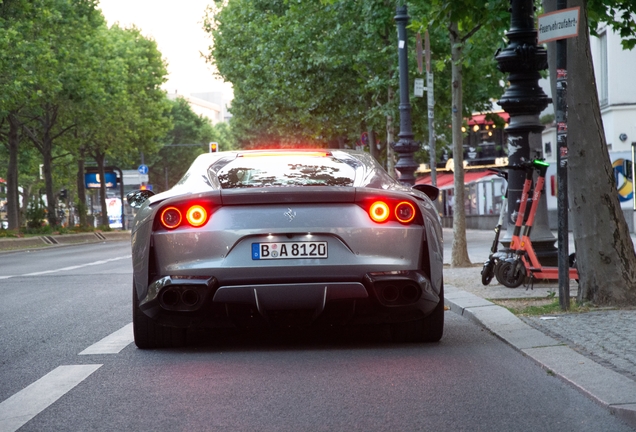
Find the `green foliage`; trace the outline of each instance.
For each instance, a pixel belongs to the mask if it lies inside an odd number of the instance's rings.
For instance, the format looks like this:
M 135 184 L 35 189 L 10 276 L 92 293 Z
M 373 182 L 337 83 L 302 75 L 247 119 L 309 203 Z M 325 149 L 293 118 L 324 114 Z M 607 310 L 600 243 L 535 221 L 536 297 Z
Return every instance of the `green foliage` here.
M 527 316 L 535 316 L 556 315 L 566 313 L 561 307 L 559 299 L 549 295 L 544 299 L 526 299 L 490 300 L 497 304 L 505 307 L 511 312 L 516 315 Z M 578 313 L 593 311 L 593 306 L 589 303 L 578 303 L 575 299 L 571 299 L 568 313 Z
M 620 35 L 622 40 L 622 45 L 624 49 L 633 49 L 636 45 L 636 3 L 632 0 L 587 0 L 587 6 L 588 20 L 591 34 L 597 36 L 600 25 L 604 23 L 608 25 Z
M 360 133 L 369 129 L 384 131 L 387 115 L 398 121 L 398 97 L 389 98 L 389 92 L 397 93 L 397 33 L 394 18 L 396 11 L 394 2 L 329 0 L 318 2 L 289 2 L 282 0 L 233 0 L 222 9 L 209 8 L 205 23 L 206 31 L 211 34 L 213 41 L 208 60 L 215 63 L 221 77 L 233 83 L 234 97 L 232 109 L 236 131 L 243 146 L 282 140 L 332 146 L 343 136 L 350 146 L 359 139 Z M 465 12 L 480 12 L 474 16 L 488 16 L 489 30 L 468 38 L 464 60 L 467 80 L 476 85 L 467 85 L 464 104 L 465 113 L 491 109 L 491 100 L 504 93 L 499 83 L 503 76 L 496 68 L 494 53 L 497 47 L 504 46 L 503 22 L 510 17 L 501 2 L 474 2 Z M 408 45 L 410 83 L 418 75 L 414 50 L 416 33 L 430 27 L 436 99 L 435 114 L 441 146 L 448 145 L 448 126 L 451 112 L 450 49 L 447 25 L 440 25 L 446 9 L 437 12 L 427 1 L 408 5 L 412 20 Z M 426 98 L 411 98 L 413 110 L 413 125 L 416 136 L 428 136 Z M 382 141 L 385 134 L 379 133 L 378 138 Z
M 46 218 L 46 209 L 42 200 L 40 199 L 33 199 L 29 204 L 27 208 L 26 216 L 27 220 L 27 228 L 32 229 L 39 229 L 43 228 L 43 225 Z
M 18 184 L 7 185 L 12 189 L 21 186 L 28 195 L 30 190 L 39 190 L 41 185 L 39 165 L 44 164 L 45 185 L 51 220 L 55 223 L 55 193 L 62 188 L 67 188 L 73 197 L 76 192 L 76 161 L 91 154 L 101 158 L 110 157 L 112 161 L 128 163 L 137 158 L 140 150 L 150 154 L 159 150 L 162 138 L 170 127 L 169 104 L 160 86 L 166 79 L 166 67 L 155 42 L 142 36 L 137 29 L 108 28 L 95 0 L 4 0 L 0 5 L 0 143 L 6 144 L 8 115 L 19 120 L 21 133 L 15 146 L 0 146 L 0 172 L 7 172 L 9 156 L 16 155 L 19 167 Z M 17 202 L 10 202 L 10 206 L 17 207 Z
M 340 136 L 354 142 L 364 129 L 363 122 L 380 123 L 386 113 L 377 108 L 386 104 L 388 84 L 396 84 L 395 63 L 386 61 L 390 57 L 395 57 L 395 28 L 392 22 L 394 9 L 383 2 L 351 2 L 339 1 L 334 3 L 239 0 L 230 3 L 220 11 L 209 10 L 205 28 L 215 40 L 208 59 L 215 61 L 221 75 L 234 84 L 234 98 L 231 109 L 235 120 L 234 124 L 243 144 L 283 140 L 295 144 L 332 145 Z
M 154 191 L 159 192 L 166 190 L 176 183 L 184 174 L 196 156 L 208 151 L 209 142 L 214 141 L 218 142 L 221 150 L 229 149 L 230 143 L 225 139 L 220 139 L 220 135 L 208 119 L 193 112 L 185 98 L 178 98 L 170 103 L 171 107 L 170 116 L 173 126 L 164 138 L 165 144 L 156 154 L 149 158 L 149 176 L 154 179 Z

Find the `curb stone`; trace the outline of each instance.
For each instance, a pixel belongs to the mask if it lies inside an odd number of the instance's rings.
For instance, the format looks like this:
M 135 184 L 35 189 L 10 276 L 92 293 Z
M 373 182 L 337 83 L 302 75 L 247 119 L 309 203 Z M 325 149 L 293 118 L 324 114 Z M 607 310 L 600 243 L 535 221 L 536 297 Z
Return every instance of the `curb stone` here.
M 451 311 L 467 318 L 479 324 L 510 345 L 532 359 L 542 367 L 585 394 L 632 427 L 636 429 L 636 382 L 618 373 L 608 369 L 580 354 L 556 340 L 535 329 L 518 318 L 508 310 L 478 296 L 447 285 L 445 289 L 445 303 Z
M 85 233 L 56 235 L 45 235 L 36 237 L 20 238 L 0 238 L 0 252 L 11 252 L 32 249 L 38 249 L 86 243 L 92 243 L 108 241 L 117 241 L 130 240 L 131 236 L 130 231 L 122 231 L 100 232 L 97 231 Z

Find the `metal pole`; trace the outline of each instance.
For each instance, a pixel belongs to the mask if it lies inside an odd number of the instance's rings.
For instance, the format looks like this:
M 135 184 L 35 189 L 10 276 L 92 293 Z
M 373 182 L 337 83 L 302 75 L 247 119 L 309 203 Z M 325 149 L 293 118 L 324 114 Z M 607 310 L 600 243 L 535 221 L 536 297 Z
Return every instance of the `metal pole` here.
M 429 151 L 431 175 L 431 183 L 433 186 L 437 186 L 436 164 L 436 147 L 434 125 L 434 84 L 433 75 L 431 71 L 431 66 L 430 62 L 431 56 L 429 31 L 427 30 L 425 34 L 426 67 L 427 77 L 427 94 L 428 116 L 429 140 Z
M 539 71 L 547 68 L 547 52 L 543 46 L 537 46 L 537 32 L 534 20 L 534 0 L 511 0 L 511 28 L 506 34 L 510 44 L 495 55 L 500 71 L 509 73 L 508 78 L 510 83 L 498 103 L 510 116 L 509 125 L 506 129 L 507 137 L 509 165 L 515 164 L 531 158 L 530 149 L 530 134 L 539 134 L 545 127 L 539 122 L 539 115 L 551 101 L 538 84 L 540 77 Z M 508 232 L 502 244 L 510 241 L 514 220 L 512 214 L 515 210 L 515 203 L 521 196 L 525 174 L 517 169 L 509 173 L 508 186 Z M 556 258 L 555 240 L 547 227 L 541 232 L 541 227 L 536 224 L 533 230 L 533 244 L 540 260 L 543 251 L 547 252 Z
M 558 193 L 557 197 L 558 209 L 558 270 L 559 292 L 559 303 L 562 310 L 569 310 L 570 306 L 569 247 L 568 206 L 568 191 L 567 162 L 568 158 L 567 137 L 567 39 L 556 40 L 556 67 L 557 71 L 556 92 L 557 154 L 557 177 Z M 567 0 L 557 0 L 557 10 L 567 9 Z
M 400 103 L 399 107 L 400 117 L 400 131 L 398 135 L 399 139 L 397 143 L 392 144 L 393 149 L 400 156 L 395 168 L 398 173 L 398 177 L 401 182 L 408 185 L 413 185 L 415 181 L 414 173 L 418 166 L 413 157 L 414 152 L 418 149 L 418 145 L 413 139 L 411 112 L 411 107 L 409 99 L 408 67 L 407 44 L 407 35 L 406 26 L 410 18 L 408 14 L 406 5 L 397 6 L 395 20 L 397 24 L 398 38 L 399 78 Z

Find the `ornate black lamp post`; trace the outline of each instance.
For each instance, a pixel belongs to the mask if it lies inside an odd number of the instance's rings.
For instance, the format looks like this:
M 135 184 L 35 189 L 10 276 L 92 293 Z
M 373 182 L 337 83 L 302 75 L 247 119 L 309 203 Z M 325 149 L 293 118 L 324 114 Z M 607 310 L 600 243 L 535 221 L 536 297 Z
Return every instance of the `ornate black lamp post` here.
M 537 45 L 537 31 L 535 27 L 533 0 L 511 0 L 511 28 L 506 34 L 509 40 L 509 45 L 495 55 L 500 71 L 509 73 L 508 79 L 510 84 L 498 103 L 510 116 L 509 125 L 506 129 L 508 136 L 508 152 L 509 164 L 512 165 L 535 156 L 531 154 L 531 134 L 540 134 L 544 127 L 539 120 L 539 115 L 551 101 L 538 84 L 540 77 L 539 71 L 548 68 L 547 51 L 543 47 Z M 538 257 L 543 265 L 549 265 L 551 260 L 556 260 L 555 239 L 547 225 L 547 207 L 544 202 L 539 209 L 531 237 Z M 515 210 L 517 200 L 521 197 L 525 174 L 520 171 L 511 170 L 509 174 L 508 211 L 508 232 L 503 241 L 510 240 L 514 219 L 510 216 Z
M 400 131 L 398 135 L 399 139 L 397 143 L 392 144 L 394 151 L 399 154 L 399 159 L 395 167 L 398 172 L 400 182 L 410 185 L 413 185 L 415 181 L 414 173 L 418 166 L 413 157 L 414 152 L 419 148 L 418 144 L 413 140 L 414 136 L 412 131 L 411 108 L 409 97 L 408 62 L 407 49 L 407 37 L 406 26 L 410 18 L 407 12 L 407 5 L 397 6 L 395 20 L 397 24 L 398 36 L 399 72 L 399 79 L 400 101 L 399 109 L 400 113 Z

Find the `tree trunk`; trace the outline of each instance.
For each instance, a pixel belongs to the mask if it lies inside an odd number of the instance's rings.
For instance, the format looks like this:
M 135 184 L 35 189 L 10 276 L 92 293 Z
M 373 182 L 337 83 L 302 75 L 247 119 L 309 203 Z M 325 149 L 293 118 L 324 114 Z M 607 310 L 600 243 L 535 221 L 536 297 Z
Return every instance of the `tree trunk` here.
M 568 85 L 573 91 L 568 91 L 568 149 L 569 203 L 572 211 L 571 218 L 575 244 L 580 287 L 578 301 L 591 301 L 598 305 L 636 305 L 636 256 L 626 221 L 621 209 L 605 138 L 596 87 L 590 47 L 586 8 L 586 0 L 571 0 L 570 7 L 581 6 L 580 37 L 568 39 Z
M 450 34 L 452 69 L 452 129 L 454 176 L 454 196 L 453 219 L 453 240 L 451 258 L 451 267 L 467 267 L 471 265 L 467 250 L 465 208 L 465 193 L 463 159 L 463 138 L 461 129 L 463 120 L 462 91 L 462 43 L 458 35 L 458 28 L 457 23 L 451 23 Z
M 375 135 L 373 129 L 367 123 L 366 133 L 367 131 L 368 141 L 369 151 L 376 161 L 380 162 L 379 159 L 379 154 L 375 140 Z
M 57 120 L 58 108 L 54 106 L 52 107 L 48 106 L 43 109 L 44 113 L 37 120 L 38 125 L 32 128 L 24 124 L 24 130 L 31 141 L 41 154 L 43 166 L 42 170 L 44 178 L 47 201 L 47 219 L 51 227 L 57 226 L 56 203 L 57 198 L 54 192 L 54 188 L 52 176 L 52 162 L 53 158 L 52 153 L 53 139 L 51 132 Z
M 33 185 L 29 184 L 30 185 L 22 185 L 22 205 L 19 212 L 24 218 L 27 213 L 28 208 L 32 198 Z M 38 189 L 38 194 L 34 197 L 39 207 L 41 197 Z M 19 225 L 22 225 L 23 220 L 21 220 Z
M 95 159 L 97 163 L 100 180 L 100 193 L 101 215 L 101 221 L 100 225 L 105 227 L 109 227 L 109 223 L 108 208 L 106 202 L 106 184 L 104 164 L 105 158 L 105 153 L 97 153 Z
M 52 143 L 49 137 L 48 129 L 43 138 L 42 143 L 41 151 L 43 159 L 43 172 L 47 202 L 47 218 L 50 226 L 54 227 L 58 225 L 56 210 L 56 205 L 57 197 L 54 190 L 52 171 Z
M 76 208 L 79 214 L 79 223 L 80 227 L 84 228 L 88 228 L 87 211 L 86 199 L 85 176 L 85 166 L 84 151 L 80 149 L 80 156 L 78 160 L 77 183 L 78 198 L 76 204 Z
M 393 116 L 389 114 L 386 118 L 386 131 L 387 135 L 386 142 L 386 149 L 387 153 L 386 158 L 386 168 L 388 173 L 392 178 L 396 178 L 395 170 L 394 155 L 393 147 L 391 145 L 394 141 L 394 133 Z M 389 87 L 388 94 L 387 105 L 391 106 L 394 96 L 394 91 L 392 87 Z
M 8 137 L 9 157 L 9 162 L 7 174 L 7 207 L 8 229 L 15 230 L 20 228 L 19 194 L 18 185 L 18 160 L 19 132 L 20 124 L 13 114 L 8 115 L 9 129 Z

